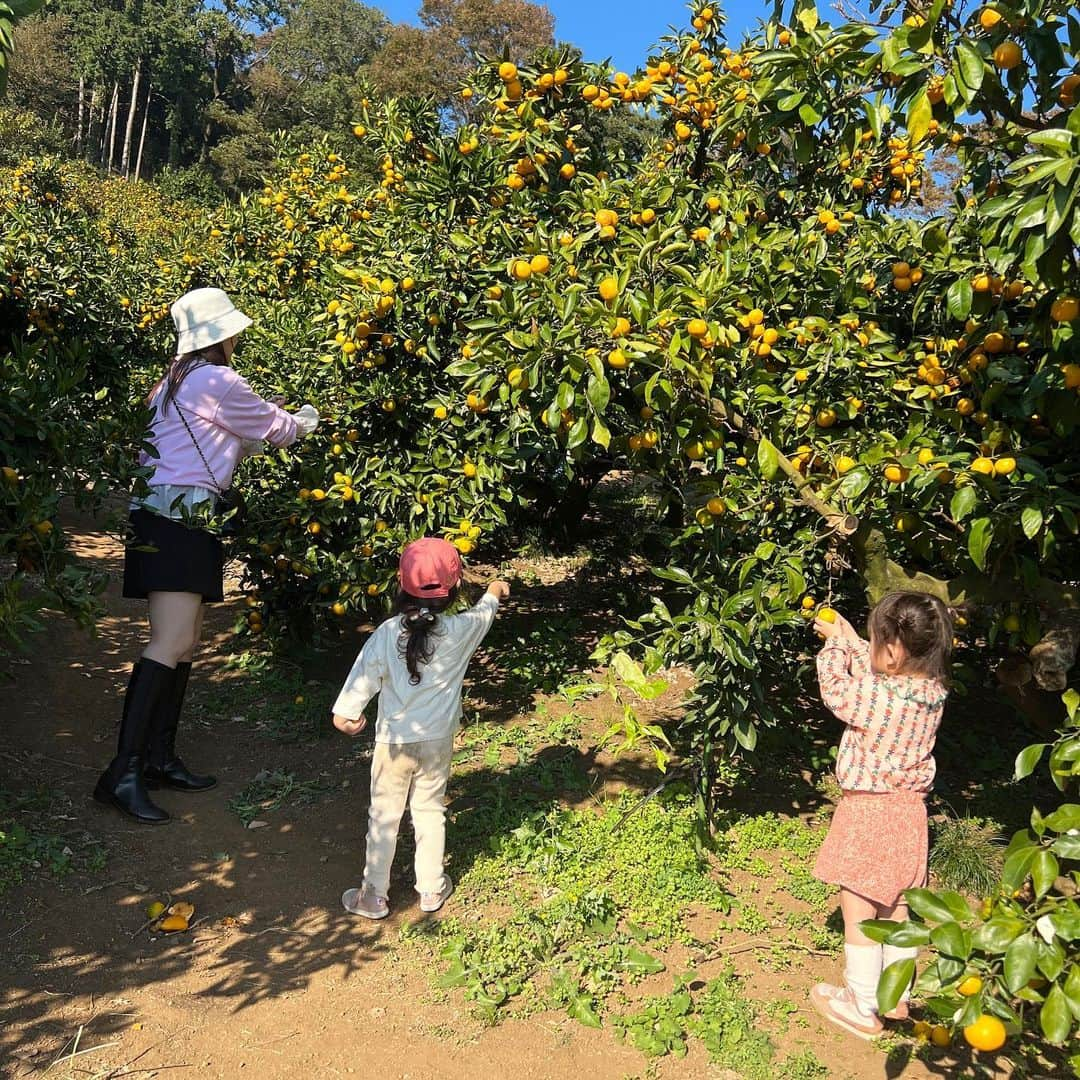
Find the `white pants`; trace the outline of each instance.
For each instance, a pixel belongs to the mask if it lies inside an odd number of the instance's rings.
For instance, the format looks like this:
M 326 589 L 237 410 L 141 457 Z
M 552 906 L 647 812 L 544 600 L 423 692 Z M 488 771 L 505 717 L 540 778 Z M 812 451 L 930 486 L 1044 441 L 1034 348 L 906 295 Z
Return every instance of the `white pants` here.
M 445 820 L 445 794 L 451 768 L 454 740 L 452 736 L 444 739 L 396 745 L 376 743 L 372 762 L 371 787 L 364 881 L 370 890 L 383 897 L 388 896 L 391 871 L 401 819 L 408 804 L 415 834 L 415 888 L 420 893 L 439 893 L 444 886 Z

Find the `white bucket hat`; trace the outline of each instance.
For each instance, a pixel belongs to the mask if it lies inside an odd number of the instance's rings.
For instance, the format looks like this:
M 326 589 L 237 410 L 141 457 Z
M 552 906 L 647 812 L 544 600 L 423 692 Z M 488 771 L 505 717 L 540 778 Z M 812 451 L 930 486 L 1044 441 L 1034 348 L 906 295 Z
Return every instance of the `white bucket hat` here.
M 177 331 L 177 356 L 203 349 L 239 334 L 252 324 L 252 320 L 237 309 L 224 291 L 216 288 L 201 288 L 189 292 L 176 301 L 170 309 Z

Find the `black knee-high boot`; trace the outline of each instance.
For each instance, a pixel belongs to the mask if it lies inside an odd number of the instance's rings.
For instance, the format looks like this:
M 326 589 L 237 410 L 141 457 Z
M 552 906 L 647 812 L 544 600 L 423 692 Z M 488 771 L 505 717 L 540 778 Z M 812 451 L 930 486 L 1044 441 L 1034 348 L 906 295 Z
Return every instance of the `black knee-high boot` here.
M 177 790 L 192 792 L 208 790 L 216 785 L 216 777 L 191 773 L 176 754 L 175 745 L 178 726 L 191 668 L 191 662 L 182 662 L 177 665 L 173 681 L 161 702 L 153 728 L 144 772 L 147 788 L 154 789 L 163 786 Z
M 159 825 L 169 820 L 170 815 L 150 800 L 143 778 L 144 761 L 155 718 L 174 675 L 174 670 L 145 657 L 135 664 L 125 697 L 116 756 L 97 782 L 93 795 L 98 802 L 113 806 L 141 822 Z

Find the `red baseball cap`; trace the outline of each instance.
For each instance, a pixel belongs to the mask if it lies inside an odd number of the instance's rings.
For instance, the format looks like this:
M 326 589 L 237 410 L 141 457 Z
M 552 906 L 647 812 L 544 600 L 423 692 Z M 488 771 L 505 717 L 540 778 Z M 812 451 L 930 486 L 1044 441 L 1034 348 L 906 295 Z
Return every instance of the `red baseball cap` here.
M 461 579 L 462 565 L 459 551 L 449 542 L 440 538 L 426 537 L 406 545 L 399 560 L 399 578 L 402 588 L 408 595 L 419 598 L 446 598 Z

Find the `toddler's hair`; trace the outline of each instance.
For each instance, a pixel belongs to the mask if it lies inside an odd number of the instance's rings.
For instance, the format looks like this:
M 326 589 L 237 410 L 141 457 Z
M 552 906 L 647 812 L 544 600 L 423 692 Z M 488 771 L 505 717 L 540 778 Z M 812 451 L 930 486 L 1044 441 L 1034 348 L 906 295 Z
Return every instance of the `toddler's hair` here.
M 437 615 L 451 606 L 457 598 L 459 589 L 455 586 L 447 597 L 435 598 L 418 598 L 399 590 L 395 603 L 395 613 L 400 614 L 402 631 L 398 640 L 398 655 L 405 662 L 410 675 L 410 683 L 415 686 L 421 682 L 420 665 L 429 663 L 434 653 L 435 643 L 430 639 L 437 622 Z
M 868 628 L 872 638 L 884 643 L 900 643 L 908 653 L 911 672 L 944 682 L 948 682 L 949 666 L 953 637 L 953 624 L 949 609 L 937 598 L 924 593 L 898 591 L 887 595 L 870 612 Z

